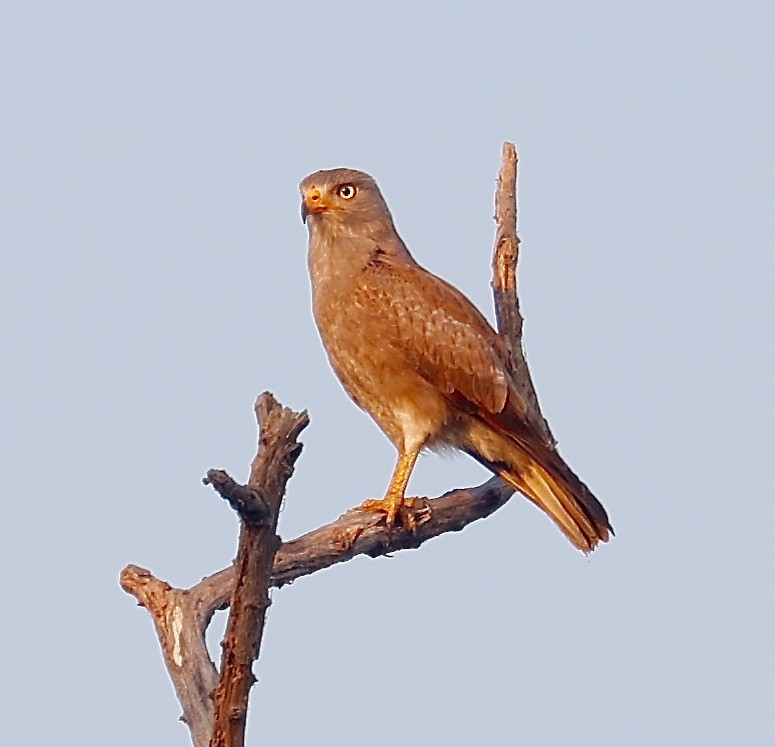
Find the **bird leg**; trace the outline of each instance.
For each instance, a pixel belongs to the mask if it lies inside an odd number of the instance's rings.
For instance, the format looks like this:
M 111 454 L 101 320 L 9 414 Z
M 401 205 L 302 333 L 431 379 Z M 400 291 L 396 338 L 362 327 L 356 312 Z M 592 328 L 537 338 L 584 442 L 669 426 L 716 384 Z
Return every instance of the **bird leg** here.
M 360 508 L 367 511 L 385 513 L 387 528 L 392 528 L 396 523 L 396 519 L 401 524 L 413 530 L 417 523 L 417 518 L 414 509 L 425 507 L 418 499 L 405 499 L 405 493 L 411 473 L 419 455 L 421 447 L 408 450 L 402 449 L 399 455 L 389 487 L 385 498 L 378 500 L 368 500 L 363 503 Z

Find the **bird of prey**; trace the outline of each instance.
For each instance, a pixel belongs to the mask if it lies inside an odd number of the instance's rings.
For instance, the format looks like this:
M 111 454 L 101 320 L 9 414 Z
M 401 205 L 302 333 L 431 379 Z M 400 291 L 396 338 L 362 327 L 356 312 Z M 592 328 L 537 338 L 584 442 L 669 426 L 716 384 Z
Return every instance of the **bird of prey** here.
M 302 217 L 309 230 L 309 264 L 315 320 L 332 367 L 349 396 L 374 419 L 399 452 L 397 463 L 384 499 L 364 503 L 366 509 L 384 513 L 389 528 L 398 522 L 411 525 L 411 501 L 404 498 L 408 481 L 421 450 L 452 448 L 465 451 L 546 512 L 576 548 L 588 553 L 613 533 L 605 509 L 557 453 L 554 443 L 530 425 L 526 405 L 515 385 L 514 373 L 503 340 L 470 301 L 454 287 L 421 267 L 413 258 L 395 229 L 391 213 L 374 179 L 362 172 L 346 168 L 315 172 L 301 181 Z

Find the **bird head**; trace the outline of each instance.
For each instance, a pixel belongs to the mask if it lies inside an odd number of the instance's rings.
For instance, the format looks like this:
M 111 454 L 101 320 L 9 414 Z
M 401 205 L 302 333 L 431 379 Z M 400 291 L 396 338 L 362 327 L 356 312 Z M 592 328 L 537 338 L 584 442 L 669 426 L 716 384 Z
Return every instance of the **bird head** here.
M 302 200 L 301 211 L 302 219 L 305 223 L 309 221 L 333 227 L 347 225 L 354 228 L 360 224 L 388 222 L 392 227 L 392 220 L 386 204 L 375 181 L 365 173 L 350 169 L 340 168 L 319 171 L 307 176 L 300 184 Z

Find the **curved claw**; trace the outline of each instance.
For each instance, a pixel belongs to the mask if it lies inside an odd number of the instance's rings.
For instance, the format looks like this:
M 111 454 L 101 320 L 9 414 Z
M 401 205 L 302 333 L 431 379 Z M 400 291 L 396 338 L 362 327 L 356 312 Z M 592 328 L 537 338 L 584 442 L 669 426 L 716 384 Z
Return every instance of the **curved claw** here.
M 416 498 L 405 498 L 389 495 L 383 499 L 373 500 L 366 500 L 359 508 L 365 511 L 385 514 L 385 523 L 389 530 L 397 525 L 402 526 L 414 532 L 417 526 L 430 519 L 430 508 L 426 501 Z

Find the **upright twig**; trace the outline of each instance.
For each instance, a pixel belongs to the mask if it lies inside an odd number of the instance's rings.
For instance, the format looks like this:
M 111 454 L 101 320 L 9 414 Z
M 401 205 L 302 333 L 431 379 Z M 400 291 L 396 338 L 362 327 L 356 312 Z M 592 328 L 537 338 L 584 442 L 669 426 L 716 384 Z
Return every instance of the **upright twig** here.
M 525 357 L 522 340 L 523 323 L 518 294 L 517 270 L 520 242 L 517 229 L 517 194 L 518 156 L 514 143 L 504 142 L 502 152 L 502 163 L 498 178 L 495 201 L 495 218 L 497 226 L 493 263 L 493 276 L 492 285 L 498 331 L 508 346 L 517 390 L 527 405 L 529 418 L 534 426 L 544 437 L 548 445 L 554 446 L 556 442 L 540 409 L 538 399 Z
M 210 747 L 243 747 L 250 689 L 255 681 L 251 668 L 259 654 L 269 596 L 274 558 L 280 543 L 276 528 L 286 484 L 293 472 L 294 464 L 302 449 L 296 438 L 309 421 L 306 412 L 296 413 L 280 406 L 271 394 L 265 392 L 256 400 L 255 411 L 259 426 L 259 444 L 246 490 L 233 490 L 234 484 L 222 471 L 211 471 L 205 479 L 228 500 L 242 518 L 238 554 L 234 564 L 236 579 L 226 632 L 222 645 L 223 650 L 219 682 L 213 693 L 215 712 Z
M 517 177 L 518 159 L 516 149 L 512 143 L 505 142 L 502 149 L 502 162 L 498 177 L 495 198 L 495 219 L 497 224 L 493 260 L 493 278 L 491 284 L 493 292 L 497 325 L 499 333 L 506 343 L 510 352 L 512 365 L 516 367 L 520 359 L 523 322 L 520 312 L 517 290 L 517 279 L 516 270 L 519 254 L 519 240 L 517 230 Z

